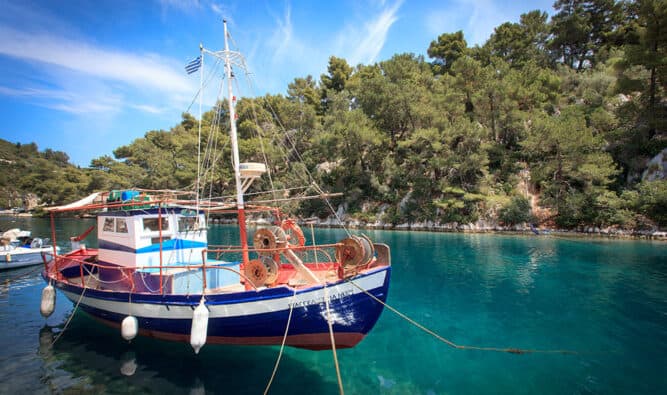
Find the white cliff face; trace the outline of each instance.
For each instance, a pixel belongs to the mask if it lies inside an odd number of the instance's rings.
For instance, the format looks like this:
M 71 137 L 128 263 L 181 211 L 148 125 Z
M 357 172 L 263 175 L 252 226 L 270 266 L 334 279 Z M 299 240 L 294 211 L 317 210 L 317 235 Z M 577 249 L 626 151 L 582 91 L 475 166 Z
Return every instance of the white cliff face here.
M 650 181 L 663 180 L 667 178 L 667 147 L 649 161 L 647 165 L 647 169 L 643 172 L 642 177 L 642 181 Z

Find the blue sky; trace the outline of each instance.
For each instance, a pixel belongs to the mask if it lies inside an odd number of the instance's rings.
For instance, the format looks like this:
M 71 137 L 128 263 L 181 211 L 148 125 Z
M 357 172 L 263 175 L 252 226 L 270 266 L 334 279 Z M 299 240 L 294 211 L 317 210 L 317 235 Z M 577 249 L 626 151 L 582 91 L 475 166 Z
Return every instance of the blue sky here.
M 240 92 L 240 96 L 286 93 L 287 84 L 297 77 L 312 75 L 317 79 L 325 72 L 329 55 L 344 57 L 351 65 L 372 63 L 390 58 L 394 54 L 407 52 L 425 55 L 429 43 L 441 33 L 463 30 L 469 45 L 484 43 L 497 25 L 506 21 L 518 22 L 520 14 L 537 8 L 553 14 L 552 1 L 452 0 L 431 1 L 349 0 L 325 1 L 120 0 L 16 1 L 0 0 L 0 136 L 7 141 L 25 143 L 36 142 L 41 150 L 50 148 L 67 152 L 73 163 L 86 167 L 93 158 L 111 154 L 114 148 L 127 144 L 153 129 L 168 129 L 176 124 L 195 96 L 199 85 L 198 73 L 188 76 L 182 69 L 187 62 L 197 56 L 199 42 L 212 51 L 223 47 L 222 17 L 227 18 L 231 34 L 237 47 L 245 56 L 253 77 L 253 88 Z M 212 94 L 205 97 L 204 110 L 210 108 L 216 97 Z

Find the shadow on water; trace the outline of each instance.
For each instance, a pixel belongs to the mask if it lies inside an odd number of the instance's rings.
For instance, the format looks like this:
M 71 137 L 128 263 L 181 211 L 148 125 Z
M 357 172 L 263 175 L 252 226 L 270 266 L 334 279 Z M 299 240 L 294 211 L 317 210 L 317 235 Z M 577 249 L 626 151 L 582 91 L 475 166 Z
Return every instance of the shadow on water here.
M 61 337 L 52 345 L 61 328 L 45 326 L 39 331 L 39 346 L 38 355 L 43 359 L 44 372 L 41 378 L 42 385 L 57 393 L 63 392 L 157 394 L 200 394 L 211 393 L 262 394 L 269 379 L 278 353 L 278 347 L 252 347 L 207 345 L 196 356 L 188 343 L 175 343 L 140 337 L 129 343 L 123 340 L 117 330 L 103 326 L 82 312 L 76 314 Z M 310 394 L 315 393 L 336 393 L 335 383 L 325 381 L 305 364 L 284 354 L 270 393 Z M 299 386 L 293 385 L 298 376 Z

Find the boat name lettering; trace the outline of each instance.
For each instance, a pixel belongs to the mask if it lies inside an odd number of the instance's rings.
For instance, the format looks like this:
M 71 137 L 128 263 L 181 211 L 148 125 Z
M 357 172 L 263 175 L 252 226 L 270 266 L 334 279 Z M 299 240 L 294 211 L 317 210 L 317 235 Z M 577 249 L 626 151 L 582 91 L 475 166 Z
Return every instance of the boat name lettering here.
M 289 303 L 289 307 L 298 307 L 316 304 L 324 303 L 325 301 L 324 297 L 320 298 L 312 299 Z M 343 298 L 352 295 L 353 291 L 349 290 L 351 291 L 347 291 L 329 295 L 329 301 Z

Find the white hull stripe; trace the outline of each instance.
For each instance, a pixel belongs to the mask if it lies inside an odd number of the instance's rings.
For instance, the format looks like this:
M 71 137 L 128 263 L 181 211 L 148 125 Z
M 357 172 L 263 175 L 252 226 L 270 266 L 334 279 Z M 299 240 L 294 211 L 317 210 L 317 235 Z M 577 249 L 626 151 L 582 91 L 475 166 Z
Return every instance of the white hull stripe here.
M 268 299 L 228 304 L 208 304 L 210 318 L 236 317 L 276 312 L 289 309 L 291 303 L 296 308 L 324 303 L 325 289 L 319 288 L 314 290 L 297 293 L 296 297 L 289 296 L 273 299 Z M 130 314 L 136 317 L 166 319 L 192 319 L 193 310 L 191 306 L 144 303 L 133 303 L 121 302 L 89 297 L 84 294 L 81 304 L 101 310 L 124 315 Z M 358 294 L 364 292 L 349 282 L 344 282 L 339 284 L 327 286 L 329 301 Z M 370 291 L 383 286 L 388 271 L 383 270 L 370 275 L 353 281 L 364 290 Z M 60 289 L 68 299 L 76 303 L 81 295 Z

